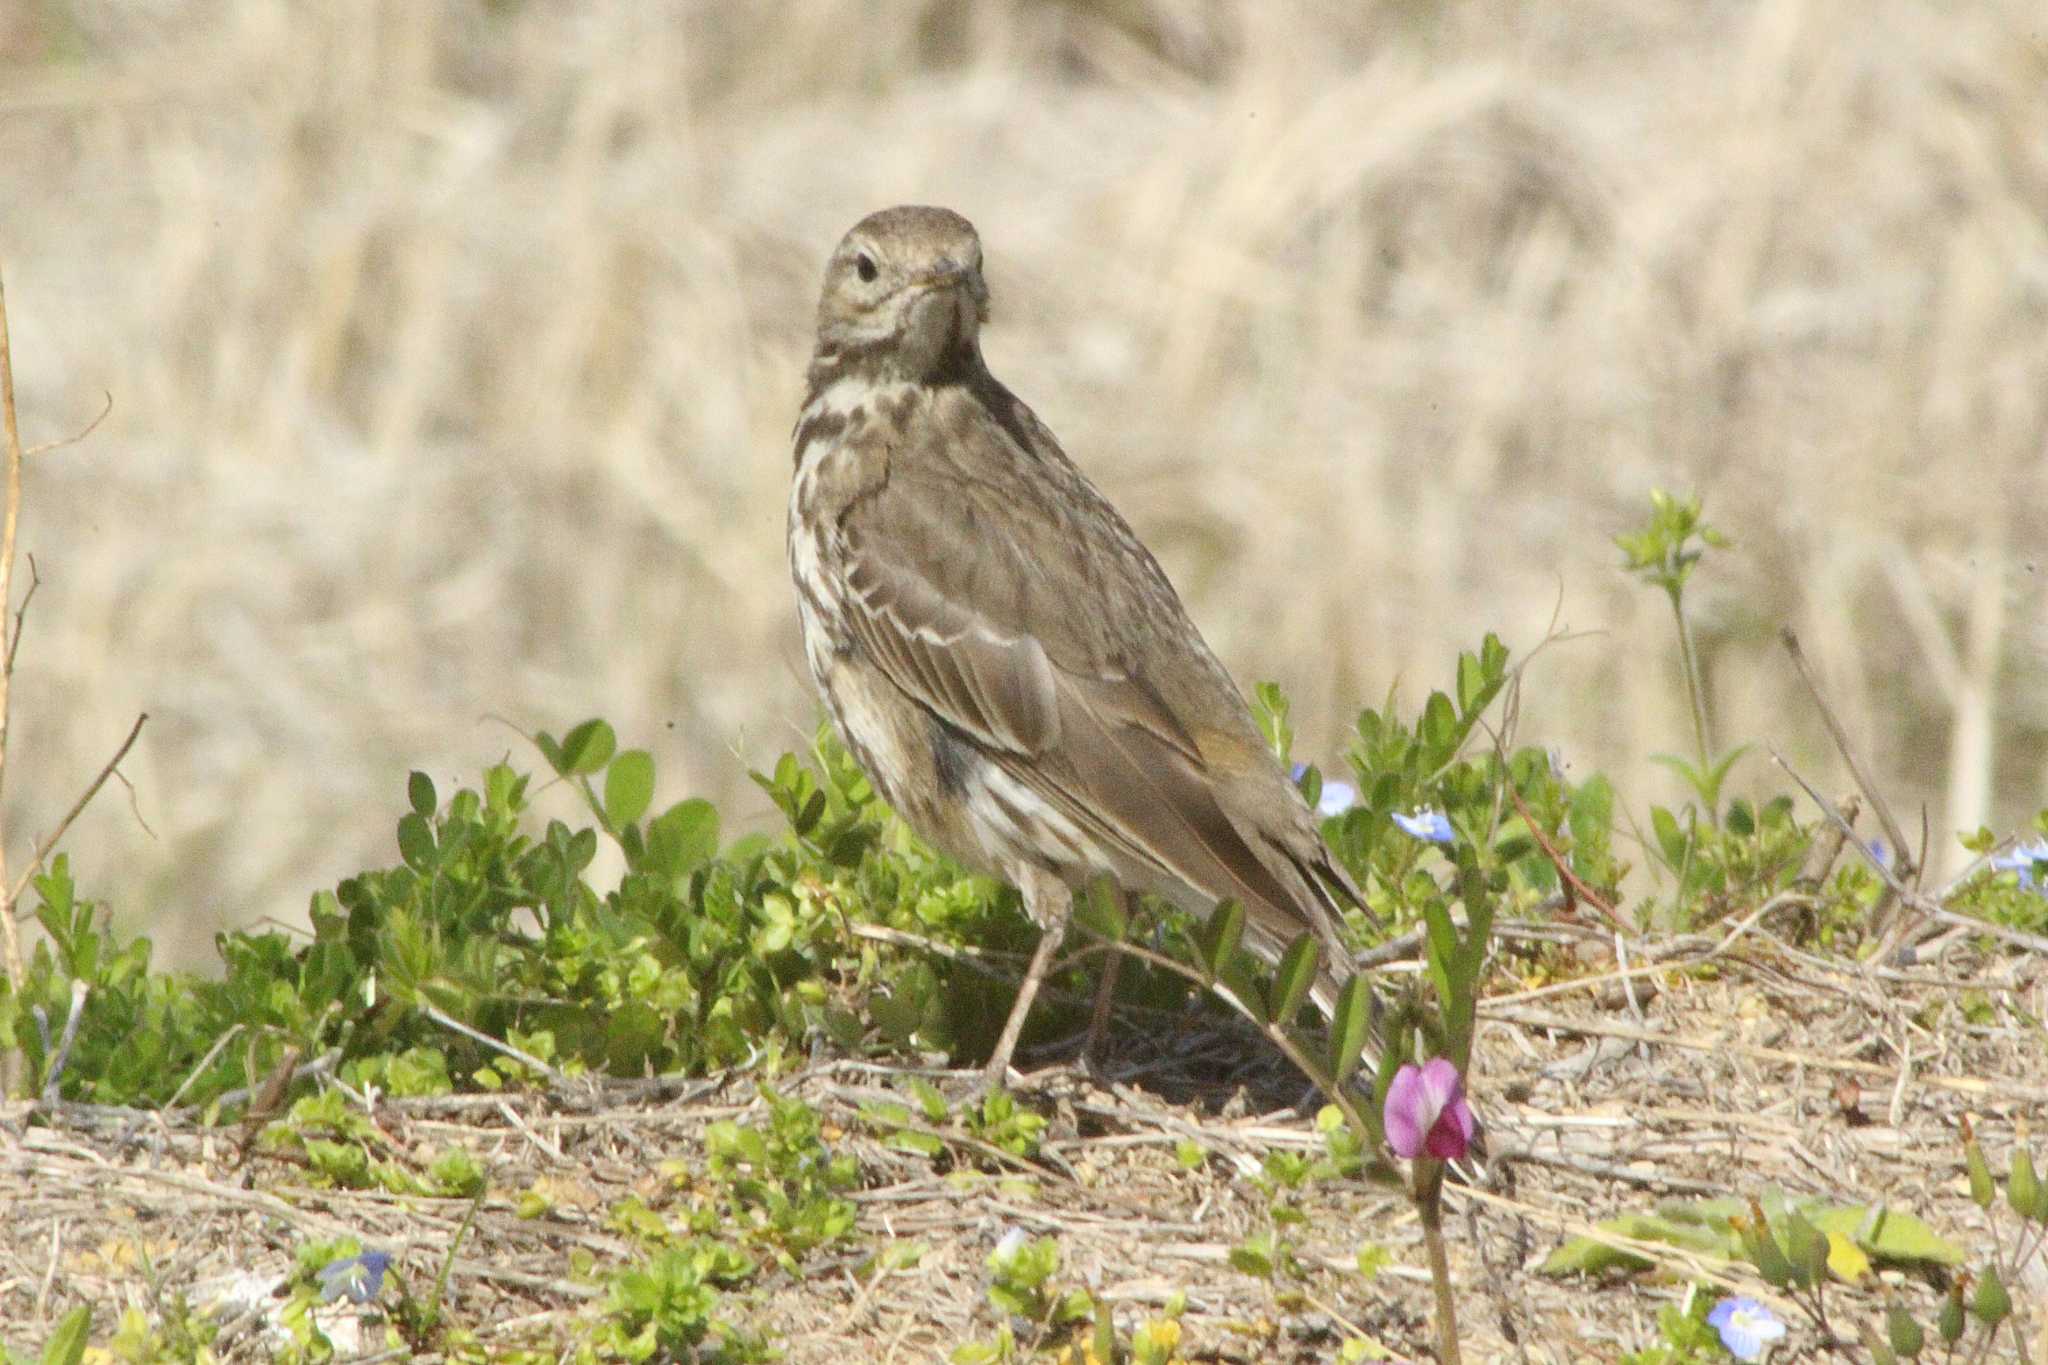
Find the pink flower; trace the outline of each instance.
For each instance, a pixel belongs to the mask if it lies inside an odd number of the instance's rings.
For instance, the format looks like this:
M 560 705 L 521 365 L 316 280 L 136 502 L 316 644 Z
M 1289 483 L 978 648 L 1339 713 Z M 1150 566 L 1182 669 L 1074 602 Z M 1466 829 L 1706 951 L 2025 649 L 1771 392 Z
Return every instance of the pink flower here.
M 1411 1159 L 1425 1154 L 1439 1160 L 1453 1160 L 1466 1154 L 1476 1125 L 1462 1092 L 1462 1079 L 1452 1062 L 1438 1057 L 1419 1067 L 1410 1063 L 1401 1067 L 1389 1084 L 1383 1122 L 1388 1142 L 1399 1156 Z

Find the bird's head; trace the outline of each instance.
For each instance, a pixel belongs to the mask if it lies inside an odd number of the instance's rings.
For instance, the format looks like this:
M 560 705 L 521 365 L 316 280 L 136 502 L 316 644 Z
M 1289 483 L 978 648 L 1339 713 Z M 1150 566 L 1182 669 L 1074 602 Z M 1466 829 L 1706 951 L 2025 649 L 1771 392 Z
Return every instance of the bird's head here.
M 912 380 L 932 379 L 952 368 L 978 359 L 978 329 L 987 317 L 988 291 L 982 276 L 982 251 L 975 229 L 964 217 L 942 207 L 902 206 L 873 213 L 854 226 L 839 243 L 828 264 L 818 311 L 819 351 L 865 354 L 883 369 Z

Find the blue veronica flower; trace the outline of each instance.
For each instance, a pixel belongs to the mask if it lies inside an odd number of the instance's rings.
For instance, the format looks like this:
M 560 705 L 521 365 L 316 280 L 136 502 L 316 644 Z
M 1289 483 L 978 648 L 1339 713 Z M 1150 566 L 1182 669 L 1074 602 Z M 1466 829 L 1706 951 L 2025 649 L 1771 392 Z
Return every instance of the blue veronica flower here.
M 2013 871 L 2017 873 L 2019 885 L 2026 890 L 2039 893 L 2048 890 L 2035 872 L 2037 862 L 2048 861 L 2048 837 L 2016 846 L 2007 852 L 1991 859 L 1989 866 L 1998 871 Z
M 1438 844 L 1450 844 L 1456 839 L 1453 829 L 1445 814 L 1428 807 L 1424 807 L 1411 814 L 1395 812 L 1390 815 L 1394 823 L 1413 838 Z
M 384 1277 L 391 1259 L 387 1252 L 367 1250 L 358 1255 L 330 1263 L 318 1273 L 322 1302 L 334 1302 L 343 1298 L 359 1304 L 373 1302 L 381 1293 Z
M 1747 1297 L 1729 1297 L 1721 1300 L 1708 1314 L 1707 1323 L 1716 1329 L 1724 1346 L 1736 1359 L 1751 1362 L 1762 1359 L 1770 1345 L 1786 1336 L 1787 1330 L 1766 1305 Z
M 1356 804 L 1358 796 L 1355 786 L 1340 780 L 1324 778 L 1316 808 L 1318 816 L 1327 818 L 1342 814 Z M 1307 763 L 1297 762 L 1292 765 L 1290 775 L 1292 780 L 1298 784 L 1309 769 Z

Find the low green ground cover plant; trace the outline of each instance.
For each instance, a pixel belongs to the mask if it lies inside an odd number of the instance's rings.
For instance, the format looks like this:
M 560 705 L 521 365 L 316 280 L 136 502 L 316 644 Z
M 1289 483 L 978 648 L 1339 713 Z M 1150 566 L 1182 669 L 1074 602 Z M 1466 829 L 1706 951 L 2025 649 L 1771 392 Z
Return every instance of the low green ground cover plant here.
M 413 772 L 396 807 L 393 861 L 313 894 L 305 933 L 270 928 L 222 933 L 217 973 L 159 971 L 147 937 L 122 931 L 61 852 L 31 881 L 40 935 L 17 983 L 0 983 L 0 1048 L 21 1058 L 19 1092 L 62 1104 L 181 1109 L 210 1122 L 249 1121 L 255 1152 L 300 1167 L 307 1182 L 433 1199 L 480 1199 L 488 1176 L 466 1150 L 391 1151 L 360 1099 L 541 1088 L 567 1095 L 587 1079 L 744 1072 L 759 1083 L 763 1119 L 714 1125 L 701 1160 L 667 1169 L 661 1195 L 611 1208 L 608 1222 L 640 1250 L 629 1266 L 578 1268 L 603 1289 L 578 1349 L 591 1358 L 767 1360 L 773 1347 L 742 1311 L 748 1286 L 848 1249 L 863 1172 L 775 1082 L 822 1050 L 889 1063 L 972 1062 L 994 1042 L 1015 981 L 1000 956 L 1028 951 L 1033 933 L 1012 891 L 953 866 L 912 839 L 830 734 L 755 776 L 784 827 L 731 840 L 705 801 L 659 802 L 656 760 L 596 718 L 531 743 L 453 791 Z M 1714 750 L 1697 689 L 1684 592 L 1703 555 L 1726 544 L 1691 500 L 1658 497 L 1642 530 L 1622 539 L 1628 566 L 1670 599 L 1696 722 L 1692 754 L 1671 760 L 1691 799 L 1634 815 L 1604 775 L 1575 777 L 1544 747 L 1516 743 L 1514 720 L 1527 669 L 1492 635 L 1454 661 L 1448 683 L 1411 706 L 1395 696 L 1360 712 L 1340 770 L 1296 769 L 1331 846 L 1367 895 L 1344 929 L 1360 953 L 1412 932 L 1424 969 L 1404 991 L 1349 989 L 1328 1027 L 1304 1006 L 1320 947 L 1305 937 L 1268 974 L 1241 949 L 1242 913 L 1227 903 L 1206 917 L 1104 894 L 1084 896 L 1076 922 L 1128 958 L 1118 998 L 1131 1007 L 1235 1009 L 1324 1089 L 1322 1157 L 1275 1154 L 1260 1172 L 1270 1220 L 1229 1254 L 1242 1273 L 1281 1285 L 1296 1277 L 1297 1193 L 1317 1181 L 1376 1178 L 1411 1191 L 1441 1269 L 1439 1201 L 1452 1148 L 1387 1139 L 1404 1069 L 1467 1071 L 1478 999 L 1499 972 L 1534 981 L 1572 969 L 1542 948 L 1495 938 L 1496 917 L 1607 916 L 1621 929 L 1690 930 L 1795 894 L 1816 938 L 1855 951 L 1868 910 L 1891 891 L 1884 860 L 1865 845 L 1814 873 L 1809 856 L 1832 822 L 1787 792 L 1738 793 L 1746 749 Z M 1872 1211 L 1764 1201 L 1751 1206 L 1663 1207 L 1614 1230 L 1688 1246 L 1704 1238 L 1826 1321 L 1829 1256 L 1938 1258 L 1974 1296 L 1959 1309 L 1986 1334 L 1999 1330 L 1998 1292 L 2030 1235 L 1972 1262 L 1899 1209 L 1869 1228 Z M 1056 1240 L 1008 1241 L 990 1261 L 994 1336 L 963 1344 L 956 1360 L 1003 1360 L 1054 1348 L 1101 1360 L 1172 1360 L 1180 1328 L 1170 1310 L 1121 1335 L 1103 1303 L 1060 1279 Z M 946 1168 L 1034 1161 L 1047 1119 L 1002 1091 L 960 1101 L 907 1077 L 899 1101 L 869 1104 L 862 1120 L 892 1148 Z M 471 1350 L 431 1285 L 407 1284 L 358 1244 L 309 1247 L 292 1291 L 302 1309 L 339 1295 L 381 1304 L 406 1349 Z M 2048 919 L 2047 859 L 1977 834 L 1972 845 L 1993 856 L 1947 903 L 1990 924 L 2037 932 Z M 1029 1035 L 1041 1041 L 1078 1028 L 1100 952 L 1075 954 Z M 141 1358 L 204 1359 L 203 1333 L 168 1322 L 122 1332 Z M 1714 1359 L 1704 1311 L 1669 1320 L 1659 1360 Z M 1262 686 L 1257 709 L 1277 755 L 1294 761 L 1286 698 Z M 2016 1163 L 2005 1184 L 2023 1226 L 2048 1221 L 2039 1183 Z M 1628 1263 L 1591 1241 L 1553 1256 L 1554 1272 L 1605 1273 Z M 584 812 L 576 821 L 536 817 L 537 782 L 568 786 Z M 1440 1090 L 1419 1122 L 1429 1134 L 1466 1099 Z M 1452 1302 L 1439 1298 L 1439 1355 L 1456 1359 Z M 320 1334 L 307 1310 L 295 1350 L 318 1359 Z M 75 1334 L 69 1317 L 42 1357 L 66 1361 Z M 1914 1359 L 1911 1314 L 1883 1348 Z M 877 1247 L 873 1262 L 914 1263 L 914 1243 Z M 593 873 L 606 843 L 623 871 L 602 885 Z M 339 1266 L 355 1277 L 337 1291 L 321 1270 Z M 1897 1250 L 1913 1227 L 1932 1240 Z

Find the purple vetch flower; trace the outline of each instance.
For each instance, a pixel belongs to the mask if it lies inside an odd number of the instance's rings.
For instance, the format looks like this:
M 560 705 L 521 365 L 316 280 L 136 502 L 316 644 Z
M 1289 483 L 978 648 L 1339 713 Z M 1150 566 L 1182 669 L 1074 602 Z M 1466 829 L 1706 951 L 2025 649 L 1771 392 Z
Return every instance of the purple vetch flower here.
M 2013 871 L 2017 873 L 2019 885 L 2024 889 L 2035 892 L 2048 891 L 2048 887 L 2035 873 L 2036 863 L 2048 861 L 2048 837 L 2015 846 L 2005 853 L 1991 859 L 1989 866 L 1998 871 Z
M 1451 844 L 1455 837 L 1452 826 L 1444 814 L 1429 807 L 1423 807 L 1411 814 L 1395 812 L 1390 815 L 1394 823 L 1413 838 L 1438 844 Z
M 1462 1077 L 1448 1059 L 1435 1058 L 1422 1065 L 1407 1064 L 1401 1067 L 1389 1084 L 1384 1113 L 1384 1129 L 1389 1144 L 1399 1156 L 1410 1159 L 1424 1155 L 1440 1160 L 1455 1160 L 1468 1151 L 1476 1125 L 1462 1091 Z
M 1747 1297 L 1729 1297 L 1721 1300 L 1710 1312 L 1706 1320 L 1719 1334 L 1723 1345 L 1738 1360 L 1753 1362 L 1762 1359 L 1772 1344 L 1786 1336 L 1787 1329 L 1765 1304 Z
M 359 1304 L 373 1302 L 381 1293 L 384 1277 L 391 1259 L 388 1253 L 367 1249 L 358 1255 L 330 1263 L 317 1273 L 321 1288 L 320 1298 L 321 1302 L 334 1302 L 344 1298 Z

